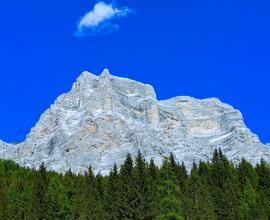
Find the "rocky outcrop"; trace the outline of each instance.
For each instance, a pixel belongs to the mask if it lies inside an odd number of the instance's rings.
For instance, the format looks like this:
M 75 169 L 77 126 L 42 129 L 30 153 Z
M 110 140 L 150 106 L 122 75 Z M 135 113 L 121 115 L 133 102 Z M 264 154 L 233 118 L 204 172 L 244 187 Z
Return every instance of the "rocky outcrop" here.
M 97 76 L 88 72 L 82 73 L 73 86 L 70 92 L 60 96 L 55 102 L 41 117 L 24 142 L 16 145 L 11 145 L 0 142 L 0 158 L 15 160 L 21 165 L 34 168 L 38 168 L 43 161 L 48 169 L 64 172 L 70 169 L 77 173 L 85 170 L 91 165 L 95 171 L 105 174 L 111 169 L 114 163 L 121 164 L 124 160 L 128 152 L 135 156 L 139 148 L 148 161 L 151 157 L 160 165 L 163 159 L 172 152 L 180 163 L 184 161 L 189 169 L 194 161 L 209 160 L 215 148 L 221 148 L 231 161 L 237 163 L 244 157 L 255 165 L 262 158 L 270 162 L 270 146 L 261 144 L 257 136 L 250 131 L 245 125 L 241 113 L 229 105 L 225 104 L 214 98 L 205 99 L 201 100 L 189 97 L 175 97 L 168 100 L 158 101 L 154 90 L 151 86 L 131 80 L 110 75 L 109 71 L 105 69 L 101 75 Z

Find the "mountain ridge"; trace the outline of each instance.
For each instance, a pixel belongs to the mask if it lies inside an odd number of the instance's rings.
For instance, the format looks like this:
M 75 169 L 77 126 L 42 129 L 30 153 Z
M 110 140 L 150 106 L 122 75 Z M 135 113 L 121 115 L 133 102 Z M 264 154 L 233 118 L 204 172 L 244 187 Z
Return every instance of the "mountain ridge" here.
M 114 163 L 121 164 L 128 152 L 135 155 L 139 149 L 147 159 L 153 158 L 160 165 L 164 157 L 172 153 L 179 162 L 185 162 L 189 169 L 194 161 L 209 160 L 215 148 L 221 148 L 231 161 L 238 163 L 243 156 L 254 165 L 262 158 L 270 162 L 270 144 L 264 145 L 260 143 L 258 136 L 254 134 L 245 126 L 241 112 L 215 98 L 197 99 L 187 96 L 178 96 L 165 100 L 157 100 L 155 91 L 151 85 L 145 84 L 132 80 L 111 75 L 108 69 L 104 69 L 100 76 L 95 75 L 86 71 L 79 76 L 69 92 L 60 95 L 52 105 L 42 115 L 36 125 L 27 136 L 25 141 L 16 145 L 8 144 L 0 141 L 0 158 L 13 160 L 21 165 L 37 169 L 43 161 L 48 169 L 60 172 L 65 172 L 70 169 L 76 173 L 85 171 L 91 165 L 96 172 L 108 173 Z

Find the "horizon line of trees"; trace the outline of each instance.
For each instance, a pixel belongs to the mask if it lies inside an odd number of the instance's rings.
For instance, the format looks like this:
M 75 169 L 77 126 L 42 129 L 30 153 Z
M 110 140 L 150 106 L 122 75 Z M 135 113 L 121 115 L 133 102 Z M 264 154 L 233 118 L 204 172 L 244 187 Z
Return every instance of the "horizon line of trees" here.
M 265 220 L 270 219 L 270 166 L 263 160 L 254 167 L 244 159 L 237 165 L 232 164 L 220 150 L 215 150 L 212 157 L 211 161 L 194 164 L 189 174 L 184 164 L 177 163 L 172 155 L 165 159 L 161 167 L 157 167 L 152 159 L 148 164 L 139 151 L 134 161 L 129 153 L 124 163 L 118 168 L 116 164 L 108 176 L 94 175 L 91 166 L 85 174 L 74 174 L 70 171 L 63 175 L 51 171 L 47 171 L 43 163 L 38 170 L 34 170 L 18 166 L 15 162 L 0 160 L 0 219 L 16 219 L 21 220 L 25 219 L 50 220 L 58 219 L 107 220 L 127 219 L 150 220 L 216 220 L 230 219 L 235 220 Z

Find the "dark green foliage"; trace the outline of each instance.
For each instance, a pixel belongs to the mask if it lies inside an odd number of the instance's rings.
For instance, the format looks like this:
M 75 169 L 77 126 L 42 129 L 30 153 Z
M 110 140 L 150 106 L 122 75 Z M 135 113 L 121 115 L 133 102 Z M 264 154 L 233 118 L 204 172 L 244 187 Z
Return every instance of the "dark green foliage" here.
M 249 220 L 256 219 L 258 215 L 259 217 L 260 215 L 260 199 L 259 195 L 256 191 L 256 189 L 258 185 L 258 175 L 256 171 L 250 163 L 243 159 L 239 165 L 237 169 L 238 176 L 238 180 L 241 192 L 240 201 L 240 208 L 241 218 L 244 219 L 251 219 Z
M 159 171 L 157 166 L 155 165 L 153 160 L 151 159 L 147 169 L 148 187 L 147 199 L 148 205 L 148 210 L 146 219 L 153 219 L 159 212 L 159 200 L 157 199 L 159 194 L 158 189 L 158 173 Z
M 104 198 L 103 184 L 102 177 L 99 175 L 95 176 L 90 166 L 86 175 L 85 184 L 85 190 L 81 199 L 81 203 L 83 206 L 81 213 L 79 213 L 80 217 L 80 219 L 99 220 L 105 219 L 104 212 L 103 204 Z
M 212 198 L 209 186 L 205 178 L 201 177 L 200 177 L 198 169 L 196 165 L 197 164 L 194 164 L 187 185 L 186 190 L 186 218 L 191 220 L 196 219 L 208 220 L 212 220 L 216 219 L 215 207 Z
M 48 188 L 48 183 L 49 179 L 48 178 L 48 174 L 46 171 L 46 169 L 43 163 L 42 164 L 36 174 L 36 178 L 34 180 L 33 195 L 31 201 L 32 199 L 33 205 L 33 213 L 35 218 L 41 220 L 46 219 L 46 212 L 47 208 L 46 195 Z
M 134 202 L 136 219 L 145 219 L 148 217 L 149 209 L 150 209 L 149 204 L 150 201 L 148 196 L 150 191 L 148 179 L 147 174 L 147 168 L 146 163 L 140 151 L 139 151 L 136 158 L 135 163 L 134 172 L 134 176 L 135 196 L 136 198 Z
M 254 168 L 250 163 L 243 159 L 237 167 L 230 163 L 220 150 L 216 150 L 213 155 L 212 162 L 207 162 L 194 163 L 191 172 L 187 172 L 184 164 L 179 165 L 171 154 L 169 158 L 165 159 L 162 166 L 158 168 L 152 159 L 148 164 L 139 151 L 134 161 L 129 153 L 124 164 L 118 170 L 116 164 L 108 176 L 95 175 L 90 167 L 84 175 L 68 172 L 64 175 L 46 171 L 44 164 L 37 171 L 20 167 L 13 162 L 0 160 L 0 219 L 16 219 L 20 220 L 27 219 L 46 219 L 73 220 L 77 219 L 88 220 L 115 220 L 119 219 L 158 220 L 213 220 L 217 219 L 262 220 L 270 219 L 270 167 L 264 160 Z
M 7 216 L 7 204 L 8 202 L 6 196 L 7 198 L 7 191 L 8 187 L 7 185 L 5 176 L 1 176 L 0 179 L 0 219 L 5 219 L 5 216 Z
M 226 156 L 222 154 L 221 150 L 215 150 L 213 157 L 211 166 L 210 171 L 210 185 L 213 198 L 215 205 L 215 211 L 218 219 L 239 219 L 239 188 L 237 180 L 237 175 L 235 169 L 231 163 L 227 160 Z
M 179 186 L 177 183 L 177 177 L 175 171 L 176 164 L 172 160 L 172 154 L 170 160 L 165 159 L 159 173 L 159 188 L 158 186 L 159 192 L 160 210 L 160 214 L 157 219 L 165 219 L 166 216 L 175 216 L 176 219 L 181 218 L 183 214 L 181 203 L 181 195 Z
M 49 184 L 47 193 L 46 194 L 46 202 L 47 206 L 46 213 L 46 219 L 58 219 L 60 216 L 60 202 L 59 196 L 60 192 L 59 191 L 59 187 L 60 187 L 58 182 L 57 177 L 54 177 Z
M 119 177 L 117 167 L 115 163 L 113 170 L 113 171 L 110 172 L 108 180 L 107 189 L 107 194 L 105 198 L 105 209 L 108 214 L 108 220 L 115 220 L 120 218 L 120 214 L 119 210 L 120 206 L 119 195 L 120 190 L 119 185 Z
M 240 200 L 240 206 L 241 218 L 247 220 L 251 220 L 255 219 L 260 215 L 259 204 L 259 197 L 249 180 L 247 180 L 242 192 Z
M 120 219 L 136 219 L 136 204 L 137 206 L 136 200 L 137 202 L 136 187 L 134 181 L 134 170 L 133 161 L 130 154 L 128 154 L 126 160 L 122 166 L 121 167 L 119 175 L 119 188 L 120 186 L 119 195 L 119 203 L 120 201 L 119 208 L 119 215 Z
M 255 169 L 254 168 L 249 162 L 244 159 L 242 159 L 242 160 L 238 167 L 237 166 L 238 179 L 240 186 L 241 190 L 243 190 L 246 185 L 247 181 L 249 181 L 253 188 L 257 188 L 258 180 L 258 174 L 257 174 Z
M 258 175 L 258 190 L 262 207 L 261 211 L 266 219 L 270 219 L 270 177 L 270 169 L 268 164 L 266 164 L 266 162 L 262 160 L 261 163 L 256 166 L 256 170 Z

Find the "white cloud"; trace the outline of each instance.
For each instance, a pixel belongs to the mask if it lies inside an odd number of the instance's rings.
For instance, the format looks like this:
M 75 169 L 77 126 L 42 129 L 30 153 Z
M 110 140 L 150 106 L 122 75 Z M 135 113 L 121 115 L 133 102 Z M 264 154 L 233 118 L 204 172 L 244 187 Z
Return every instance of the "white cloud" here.
M 130 8 L 125 7 L 119 9 L 114 6 L 116 5 L 112 3 L 108 4 L 104 3 L 106 2 L 99 2 L 95 4 L 93 9 L 83 16 L 77 26 L 77 29 L 76 36 L 92 35 L 98 32 L 105 31 L 113 31 L 118 29 L 119 28 L 117 24 L 115 24 L 111 23 L 111 20 L 126 16 L 131 12 Z

